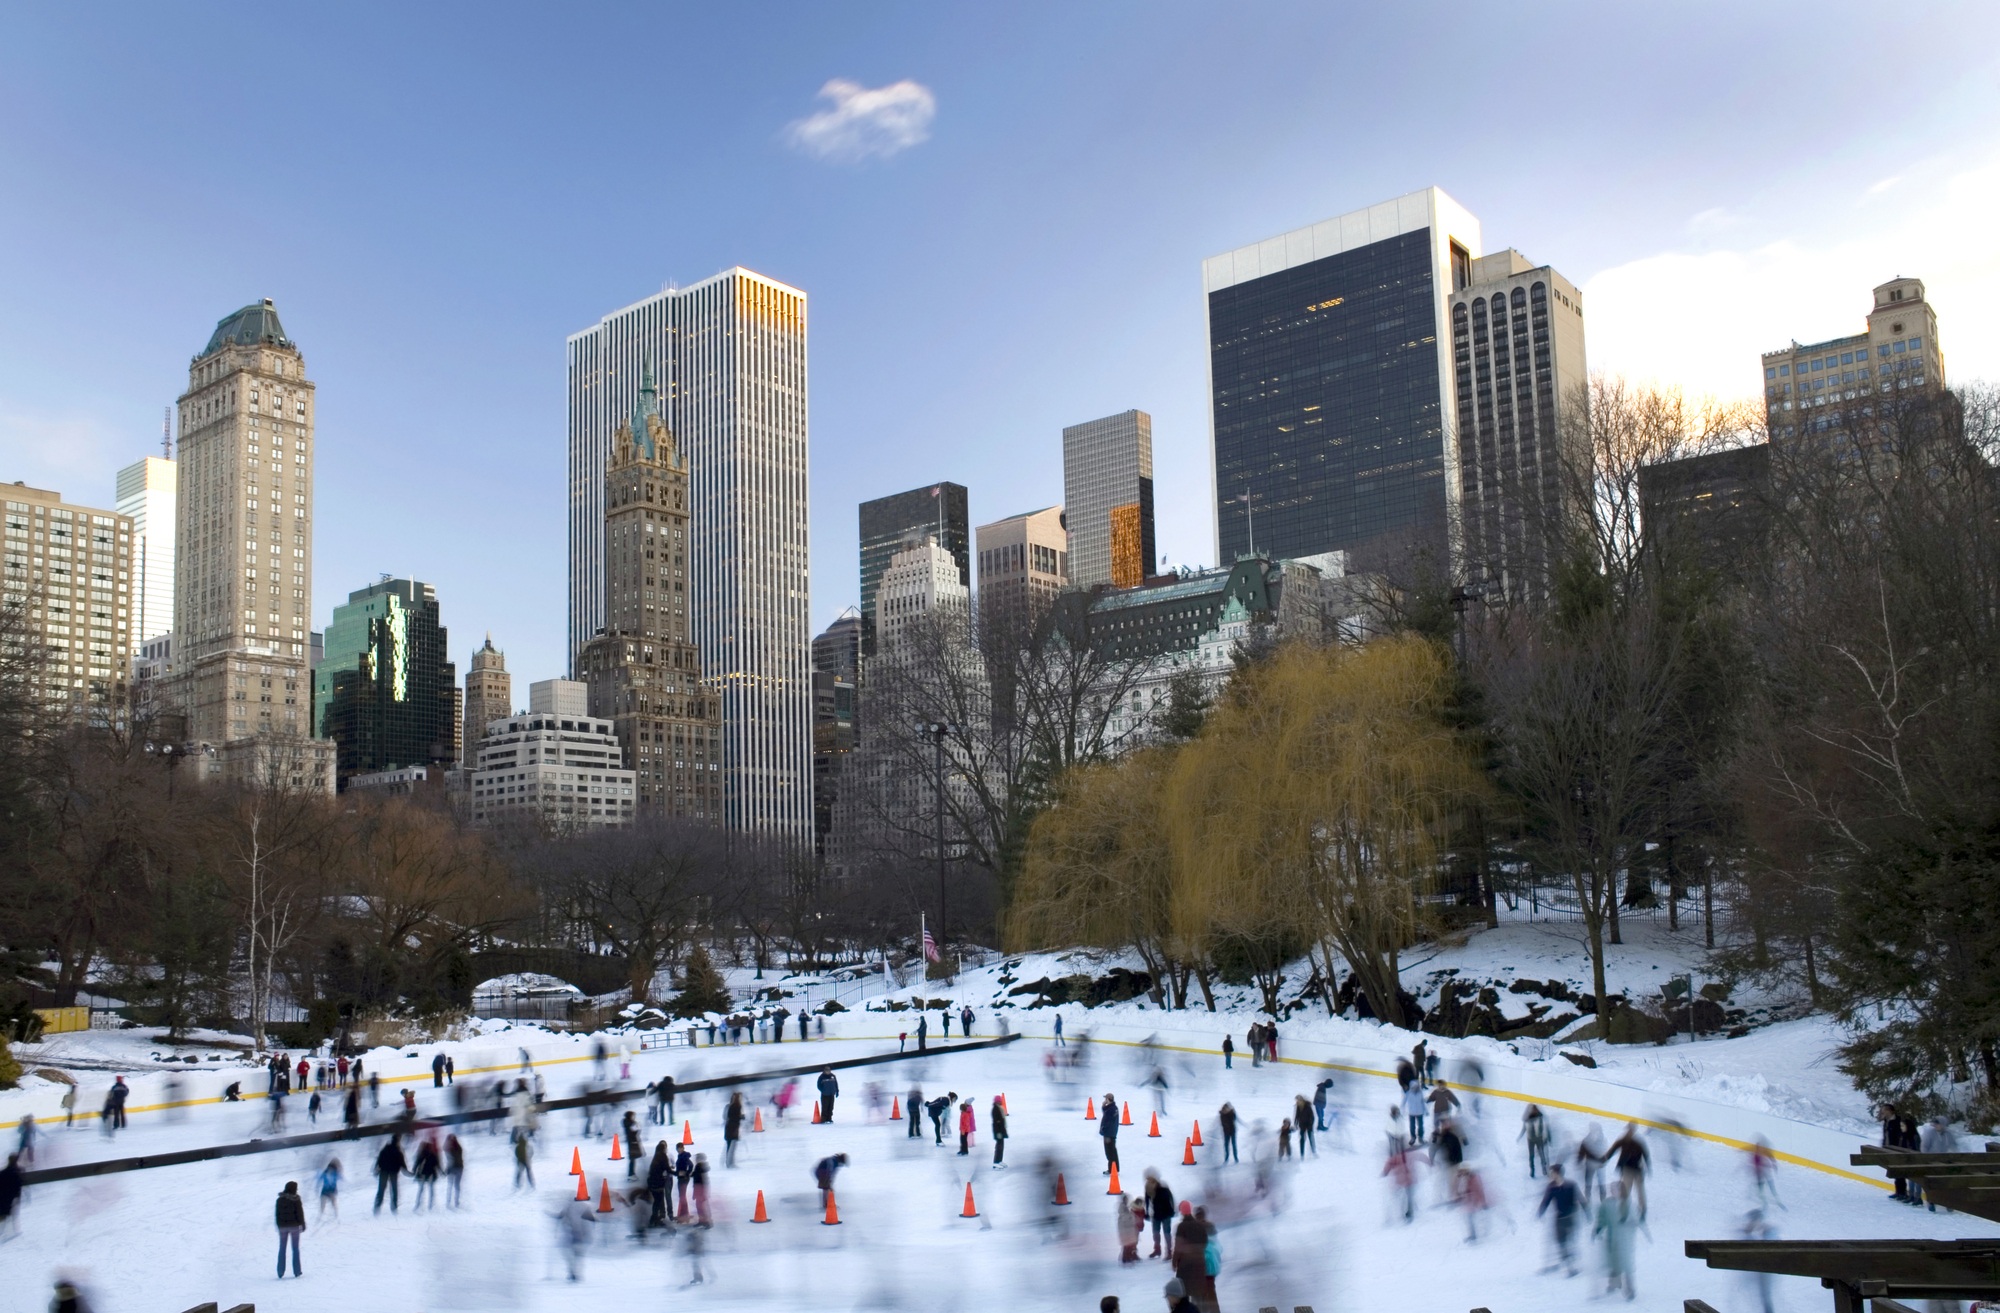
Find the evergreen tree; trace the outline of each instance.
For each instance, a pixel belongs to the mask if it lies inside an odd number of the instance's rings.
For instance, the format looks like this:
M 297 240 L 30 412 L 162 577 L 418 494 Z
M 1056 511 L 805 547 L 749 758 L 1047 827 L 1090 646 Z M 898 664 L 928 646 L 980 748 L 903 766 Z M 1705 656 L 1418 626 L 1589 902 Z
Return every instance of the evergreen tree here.
M 697 944 L 689 953 L 679 993 L 672 1006 L 675 1015 L 686 1019 L 712 1012 L 727 1012 L 733 1003 L 725 981 L 715 966 L 705 946 Z

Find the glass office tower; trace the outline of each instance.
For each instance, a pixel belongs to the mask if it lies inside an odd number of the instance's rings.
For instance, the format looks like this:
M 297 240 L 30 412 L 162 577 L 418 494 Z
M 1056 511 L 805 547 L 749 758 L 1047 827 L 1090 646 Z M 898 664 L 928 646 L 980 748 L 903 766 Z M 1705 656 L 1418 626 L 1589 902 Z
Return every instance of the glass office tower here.
M 1469 283 L 1471 261 L 1480 254 L 1480 224 L 1451 198 L 1433 187 L 1213 257 L 1203 263 L 1210 347 L 1217 560 L 1226 564 L 1253 550 L 1286 559 L 1345 549 L 1359 568 L 1378 568 L 1415 548 L 1445 551 L 1458 494 L 1455 416 L 1450 406 L 1452 361 L 1446 304 L 1453 290 Z
M 446 659 L 448 644 L 433 586 L 408 579 L 386 579 L 350 594 L 346 603 L 336 607 L 325 635 L 325 654 L 313 674 L 314 725 L 319 735 L 337 742 L 337 780 L 342 789 L 352 775 L 425 764 L 455 764 L 458 756 L 458 704 L 454 663 Z

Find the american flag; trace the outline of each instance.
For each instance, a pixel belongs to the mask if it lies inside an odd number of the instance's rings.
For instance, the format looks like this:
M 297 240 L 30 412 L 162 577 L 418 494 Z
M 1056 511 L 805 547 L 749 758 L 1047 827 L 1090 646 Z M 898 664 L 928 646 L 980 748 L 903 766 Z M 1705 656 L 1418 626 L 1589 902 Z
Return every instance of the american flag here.
M 925 929 L 922 934 L 922 948 L 925 959 L 933 962 L 941 960 L 935 941 L 929 931 Z

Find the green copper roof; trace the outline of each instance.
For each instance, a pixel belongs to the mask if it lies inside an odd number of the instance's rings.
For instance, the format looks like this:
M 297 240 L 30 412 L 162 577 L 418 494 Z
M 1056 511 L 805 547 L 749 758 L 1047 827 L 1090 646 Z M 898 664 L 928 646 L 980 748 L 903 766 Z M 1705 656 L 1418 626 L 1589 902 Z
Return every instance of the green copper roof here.
M 268 299 L 246 306 L 219 321 L 207 345 L 197 358 L 203 358 L 230 344 L 247 346 L 268 343 L 288 346 L 293 345 L 285 335 L 272 300 Z
M 644 367 L 641 387 L 635 402 L 630 422 L 630 427 L 634 443 L 648 460 L 656 456 L 647 419 L 660 415 L 658 393 L 651 365 L 648 361 Z

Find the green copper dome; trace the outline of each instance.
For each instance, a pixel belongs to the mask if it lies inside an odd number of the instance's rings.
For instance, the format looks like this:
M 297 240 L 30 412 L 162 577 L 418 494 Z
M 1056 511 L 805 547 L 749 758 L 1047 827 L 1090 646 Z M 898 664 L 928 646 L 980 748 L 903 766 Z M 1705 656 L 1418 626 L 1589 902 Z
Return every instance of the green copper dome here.
M 219 321 L 207 345 L 197 358 L 204 358 L 231 344 L 249 346 L 266 343 L 289 347 L 293 345 L 284 332 L 272 300 L 267 298 L 260 302 L 245 306 Z

